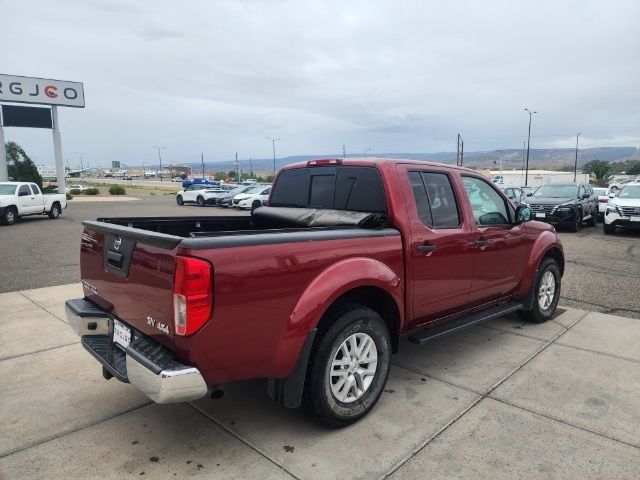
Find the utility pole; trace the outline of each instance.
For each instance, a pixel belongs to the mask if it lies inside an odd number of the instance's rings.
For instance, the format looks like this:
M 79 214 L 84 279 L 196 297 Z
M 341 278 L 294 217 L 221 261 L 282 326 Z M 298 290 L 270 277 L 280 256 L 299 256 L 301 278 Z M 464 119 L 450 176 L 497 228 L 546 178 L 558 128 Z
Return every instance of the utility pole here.
M 524 179 L 525 163 L 525 149 L 526 143 L 527 142 L 523 141 L 522 158 L 521 178 L 521 187 Z
M 201 157 L 202 171 L 202 175 L 203 179 L 205 178 L 205 174 L 204 157 L 203 152 L 201 152 Z
M 343 159 L 347 158 L 346 157 L 346 148 L 344 143 L 342 146 L 343 155 Z
M 160 181 L 162 182 L 162 172 L 161 174 L 162 167 L 161 150 L 167 148 L 164 146 L 154 146 L 158 151 L 159 165 L 159 169 L 158 173 L 160 177 Z
M 576 138 L 575 161 L 574 168 L 574 182 L 576 182 L 577 175 L 578 155 L 579 141 L 579 137 L 582 133 L 577 133 Z
M 250 166 L 250 175 L 252 179 L 254 175 L 253 173 L 252 162 L 252 157 L 249 158 Z
M 276 156 L 275 143 L 276 141 L 280 141 L 280 138 L 265 137 L 268 139 L 272 141 L 273 155 L 273 172 L 274 178 L 275 180 L 276 168 Z
M 461 140 L 461 136 L 458 132 L 457 139 L 457 149 L 456 162 L 456 166 L 459 166 L 460 164 L 460 148 Z
M 83 176 L 84 171 L 83 162 L 83 155 L 87 154 L 87 152 L 74 152 L 79 155 L 80 155 L 81 169 L 80 174 L 80 178 L 84 177 Z
M 461 137 L 461 149 L 460 162 L 460 166 L 464 165 L 463 164 L 464 146 L 464 139 L 463 141 Z
M 495 151 L 498 152 L 499 150 L 500 154 L 499 171 L 499 175 L 502 176 L 503 157 L 503 149 L 502 149 Z
M 524 108 L 524 110 L 528 112 L 529 116 L 528 138 L 527 143 L 526 165 L 525 174 L 525 186 L 528 186 L 528 173 L 529 166 L 530 144 L 530 137 L 531 129 L 532 115 L 538 113 L 537 111 L 531 112 L 528 108 Z
M 235 156 L 236 174 L 236 182 L 240 182 L 240 174 L 239 165 L 238 154 L 236 151 Z

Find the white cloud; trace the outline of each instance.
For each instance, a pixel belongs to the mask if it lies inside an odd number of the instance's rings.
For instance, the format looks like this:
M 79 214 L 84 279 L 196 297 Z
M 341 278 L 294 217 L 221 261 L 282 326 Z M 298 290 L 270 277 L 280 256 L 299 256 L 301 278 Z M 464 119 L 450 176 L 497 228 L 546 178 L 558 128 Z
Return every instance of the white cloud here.
M 85 110 L 65 109 L 61 113 L 65 158 L 74 158 L 73 151 L 86 151 L 91 164 L 108 164 L 112 159 L 132 164 L 155 159 L 154 143 L 167 145 L 167 161 L 197 161 L 202 150 L 210 160 L 229 160 L 237 150 L 242 157 L 270 157 L 270 144 L 264 136 L 279 135 L 278 155 L 338 152 L 344 142 L 352 152 L 371 147 L 377 152 L 453 151 L 457 132 L 464 134 L 466 151 L 520 147 L 528 126 L 524 106 L 538 110 L 532 129 L 532 147 L 565 146 L 579 130 L 590 145 L 640 145 L 640 64 L 637 60 L 640 43 L 637 27 L 640 5 L 637 1 L 489 2 L 385 1 L 292 1 L 88 2 L 79 0 L 62 2 L 0 0 L 2 56 L 2 73 L 84 81 L 87 103 Z M 49 137 L 41 132 L 7 129 L 5 137 L 19 141 L 43 163 L 53 155 Z

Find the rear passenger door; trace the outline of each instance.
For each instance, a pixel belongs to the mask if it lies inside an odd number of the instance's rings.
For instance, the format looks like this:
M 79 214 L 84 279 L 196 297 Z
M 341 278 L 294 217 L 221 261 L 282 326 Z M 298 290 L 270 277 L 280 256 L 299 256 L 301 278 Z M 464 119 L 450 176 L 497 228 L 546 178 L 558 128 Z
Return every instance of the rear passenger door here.
M 467 304 L 472 278 L 474 254 L 472 240 L 473 234 L 463 216 L 459 204 L 460 192 L 456 192 L 455 184 L 448 171 L 435 168 L 416 168 L 416 165 L 398 165 L 399 175 L 404 177 L 405 195 L 411 238 L 405 240 L 407 260 L 408 290 L 411 289 L 411 303 L 413 310 L 410 328 L 414 328 L 457 312 Z

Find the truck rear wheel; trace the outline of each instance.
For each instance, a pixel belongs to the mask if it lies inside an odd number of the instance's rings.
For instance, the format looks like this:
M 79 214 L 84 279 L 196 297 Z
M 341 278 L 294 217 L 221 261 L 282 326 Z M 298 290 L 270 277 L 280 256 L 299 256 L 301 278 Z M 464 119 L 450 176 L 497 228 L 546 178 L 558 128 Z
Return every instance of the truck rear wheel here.
M 4 210 L 1 221 L 2 220 L 2 224 L 8 225 L 12 225 L 16 223 L 18 217 L 17 210 L 13 207 L 9 207 Z
M 198 196 L 200 197 L 197 197 L 197 205 L 200 207 L 204 207 L 205 205 L 205 201 L 203 197 L 202 196 Z
M 54 203 L 48 213 L 49 218 L 54 219 L 58 219 L 61 213 L 59 204 L 58 203 Z
M 531 310 L 522 310 L 518 312 L 525 319 L 535 323 L 543 323 L 550 319 L 554 314 L 559 301 L 561 286 L 561 276 L 558 264 L 555 259 L 547 257 L 543 259 L 538 270 L 533 287 L 534 298 Z
M 331 427 L 344 427 L 358 420 L 370 412 L 380 397 L 388 378 L 391 352 L 389 332 L 385 323 L 378 313 L 368 307 L 357 304 L 349 304 L 335 312 L 328 319 L 329 328 L 323 332 L 319 332 L 309 360 L 303 400 L 304 405 L 314 418 Z

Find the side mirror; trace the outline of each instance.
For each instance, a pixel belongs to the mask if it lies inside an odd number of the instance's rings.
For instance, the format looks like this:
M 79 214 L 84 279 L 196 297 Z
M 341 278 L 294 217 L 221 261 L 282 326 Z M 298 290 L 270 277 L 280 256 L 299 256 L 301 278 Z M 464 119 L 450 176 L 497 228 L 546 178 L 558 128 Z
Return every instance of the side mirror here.
M 582 195 L 582 199 L 588 199 L 590 198 L 590 194 L 589 193 L 585 193 Z
M 612 193 L 609 193 L 608 197 L 610 198 L 614 198 L 616 197 L 615 193 L 611 192 Z
M 528 197 L 533 196 L 533 193 L 527 193 L 526 196 Z
M 521 205 L 516 208 L 515 219 L 515 224 L 520 224 L 531 220 L 532 216 L 532 212 L 531 208 L 527 205 Z

